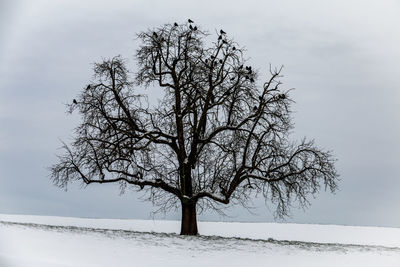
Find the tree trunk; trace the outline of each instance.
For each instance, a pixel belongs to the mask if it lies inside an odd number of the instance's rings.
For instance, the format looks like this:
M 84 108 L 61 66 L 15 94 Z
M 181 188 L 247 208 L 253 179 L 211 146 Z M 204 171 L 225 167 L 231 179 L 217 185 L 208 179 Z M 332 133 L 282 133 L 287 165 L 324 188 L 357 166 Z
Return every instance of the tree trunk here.
M 197 221 L 196 214 L 196 203 L 195 203 L 189 202 L 191 203 L 182 203 L 182 210 L 181 231 L 180 235 L 198 235 Z

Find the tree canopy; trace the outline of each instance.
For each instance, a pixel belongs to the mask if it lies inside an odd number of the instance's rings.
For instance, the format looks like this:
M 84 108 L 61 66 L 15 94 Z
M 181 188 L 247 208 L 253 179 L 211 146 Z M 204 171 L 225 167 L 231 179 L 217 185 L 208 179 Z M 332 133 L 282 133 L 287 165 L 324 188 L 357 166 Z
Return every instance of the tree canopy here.
M 259 82 L 258 70 L 247 64 L 244 49 L 220 29 L 215 37 L 191 22 L 180 24 L 167 24 L 138 34 L 139 46 L 136 52 L 137 69 L 133 73 L 127 69 L 125 60 L 119 56 L 94 64 L 94 78 L 81 92 L 69 107 L 71 112 L 76 110 L 83 120 L 76 129 L 73 144 L 63 146 L 65 153 L 59 156 L 59 162 L 51 167 L 51 176 L 56 185 L 64 187 L 71 181 L 78 180 L 86 184 L 119 182 L 122 188 L 132 185 L 139 190 L 146 190 L 151 201 L 156 205 L 166 210 L 182 206 L 182 234 L 197 234 L 196 209 L 219 208 L 219 204 L 238 203 L 245 205 L 252 195 L 259 194 L 276 205 L 276 216 L 286 216 L 293 201 L 306 206 L 308 197 L 318 192 L 321 186 L 335 191 L 338 176 L 331 153 L 318 148 L 312 140 L 305 139 L 295 142 L 290 140 L 290 132 L 293 127 L 291 120 L 291 105 L 290 90 L 280 88 L 281 68 L 270 68 L 270 78 L 263 83 Z M 138 93 L 135 87 L 151 87 L 147 90 L 156 90 L 162 98 L 157 105 L 149 105 L 146 95 Z

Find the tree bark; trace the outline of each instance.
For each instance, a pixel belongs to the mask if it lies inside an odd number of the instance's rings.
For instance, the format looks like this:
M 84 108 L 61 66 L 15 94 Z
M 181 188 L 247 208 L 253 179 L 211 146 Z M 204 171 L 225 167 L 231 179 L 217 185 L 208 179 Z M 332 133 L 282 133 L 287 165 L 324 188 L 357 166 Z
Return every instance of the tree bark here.
M 188 203 L 182 203 L 182 210 L 181 231 L 180 235 L 198 235 L 197 221 L 196 212 L 196 203 L 190 202 Z

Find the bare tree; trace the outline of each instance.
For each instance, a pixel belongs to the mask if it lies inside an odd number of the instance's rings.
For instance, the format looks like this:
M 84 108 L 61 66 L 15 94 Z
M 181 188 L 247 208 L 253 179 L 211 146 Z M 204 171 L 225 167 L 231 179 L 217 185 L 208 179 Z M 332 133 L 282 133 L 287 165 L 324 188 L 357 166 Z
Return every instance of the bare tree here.
M 261 194 L 269 201 L 276 204 L 276 216 L 287 216 L 289 206 L 295 201 L 304 206 L 308 204 L 307 197 L 318 192 L 321 185 L 334 191 L 337 185 L 337 175 L 331 153 L 317 148 L 312 141 L 303 140 L 297 143 L 289 141 L 289 132 L 292 128 L 289 91 L 280 89 L 280 69 L 271 70 L 271 77 L 263 84 L 257 84 L 257 71 L 246 64 L 243 54 L 244 50 L 221 30 L 214 41 L 208 41 L 210 35 L 191 22 L 183 24 L 166 24 L 158 28 L 140 33 L 138 37 L 140 45 L 136 53 L 138 69 L 132 78 L 123 59 L 118 56 L 95 65 L 93 80 L 69 106 L 71 112 L 76 109 L 82 117 L 82 122 L 76 129 L 73 143 L 69 146 L 64 144 L 65 153 L 59 156 L 59 162 L 51 167 L 51 178 L 57 186 L 65 187 L 69 181 L 79 180 L 86 184 L 97 183 L 120 183 L 123 188 L 132 184 L 139 190 L 146 190 L 151 201 L 165 210 L 182 206 L 181 235 L 198 235 L 196 209 L 218 208 L 222 203 L 246 204 L 253 194 Z M 151 90 L 157 90 L 163 98 L 158 105 L 149 106 L 145 95 L 135 94 L 134 85 L 143 86 L 152 86 Z

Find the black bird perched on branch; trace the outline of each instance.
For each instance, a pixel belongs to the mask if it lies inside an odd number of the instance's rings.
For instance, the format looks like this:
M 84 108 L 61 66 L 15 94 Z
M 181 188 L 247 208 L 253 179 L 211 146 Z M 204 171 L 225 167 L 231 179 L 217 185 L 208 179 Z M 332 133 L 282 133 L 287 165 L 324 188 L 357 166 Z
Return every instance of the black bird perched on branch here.
M 234 50 L 236 50 L 236 47 L 234 46 L 231 48 Z
M 189 27 L 192 31 L 193 29 L 192 25 L 191 24 Z
M 190 19 L 188 19 L 188 23 L 192 23 L 194 22 Z
M 193 29 L 195 32 L 197 30 L 197 26 L 196 25 Z
M 77 103 L 76 99 L 73 99 L 73 104 L 77 104 Z
M 175 22 L 174 25 L 176 27 L 179 25 Z
M 220 32 L 221 36 L 223 34 L 226 34 L 226 32 L 224 32 L 221 28 Z
M 153 37 L 154 35 L 157 39 L 158 36 L 156 32 L 153 32 Z
M 252 78 L 250 80 L 253 84 L 255 80 Z
M 253 111 L 255 111 L 259 108 L 256 106 L 255 106 L 253 107 Z
M 91 85 L 89 84 L 86 89 L 89 90 L 91 87 Z
M 221 34 L 218 38 L 218 40 L 221 40 L 222 39 L 222 35 Z

